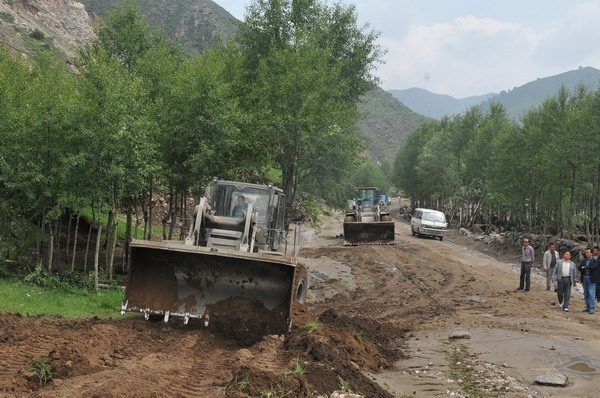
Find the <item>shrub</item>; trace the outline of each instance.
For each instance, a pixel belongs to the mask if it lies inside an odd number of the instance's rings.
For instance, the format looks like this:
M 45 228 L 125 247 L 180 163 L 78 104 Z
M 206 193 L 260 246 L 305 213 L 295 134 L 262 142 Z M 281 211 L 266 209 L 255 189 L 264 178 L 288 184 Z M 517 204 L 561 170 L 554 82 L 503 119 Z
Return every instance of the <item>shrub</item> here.
M 38 378 L 41 386 L 45 386 L 52 379 L 53 375 L 53 371 L 52 367 L 49 362 L 49 358 L 41 357 L 36 359 L 30 363 L 27 369 L 35 374 Z
M 36 29 L 28 35 L 35 40 L 39 40 L 41 41 L 45 39 L 45 34 L 38 29 Z

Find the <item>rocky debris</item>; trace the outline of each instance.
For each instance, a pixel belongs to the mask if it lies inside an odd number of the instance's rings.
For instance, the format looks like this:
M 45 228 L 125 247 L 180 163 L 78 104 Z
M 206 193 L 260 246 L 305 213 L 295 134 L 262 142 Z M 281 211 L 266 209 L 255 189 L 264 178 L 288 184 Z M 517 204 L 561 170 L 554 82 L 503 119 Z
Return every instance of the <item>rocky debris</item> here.
M 536 256 L 541 258 L 541 254 L 545 251 L 550 243 L 556 243 L 558 252 L 570 251 L 575 261 L 583 249 L 589 246 L 584 237 L 577 235 L 570 236 L 571 239 L 561 238 L 554 235 L 542 234 L 534 234 L 523 232 L 516 232 L 512 231 L 502 232 L 496 232 L 494 228 L 488 228 L 489 231 L 483 231 L 481 227 L 476 228 L 474 225 L 472 232 L 465 228 L 459 228 L 458 233 L 470 238 L 474 241 L 482 242 L 488 245 L 505 245 L 518 248 L 524 238 L 529 238 L 531 245 L 536 251 Z
M 330 398 L 365 398 L 361 395 L 355 394 L 354 393 L 350 393 L 343 391 L 336 391 L 331 394 Z
M 462 226 L 459 230 L 459 233 L 468 237 L 472 236 L 473 234 L 472 232 L 463 227 Z
M 467 331 L 455 331 L 447 338 L 452 339 L 470 339 L 471 337 L 470 333 Z
M 569 380 L 567 376 L 562 374 L 554 373 L 548 374 L 537 376 L 534 382 L 537 384 L 542 385 L 560 387 L 565 387 L 569 384 Z

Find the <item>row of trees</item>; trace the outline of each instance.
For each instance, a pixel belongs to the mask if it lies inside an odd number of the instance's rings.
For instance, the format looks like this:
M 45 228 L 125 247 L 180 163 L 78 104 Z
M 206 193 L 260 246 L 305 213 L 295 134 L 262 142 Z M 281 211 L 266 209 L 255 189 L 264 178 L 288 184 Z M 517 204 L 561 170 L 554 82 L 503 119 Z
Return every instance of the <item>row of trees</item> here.
M 356 131 L 357 101 L 376 82 L 370 72 L 381 56 L 375 34 L 357 26 L 355 7 L 338 4 L 329 7 L 319 0 L 255 0 L 248 8 L 247 16 L 235 40 L 199 55 L 188 55 L 158 32 L 153 32 L 139 14 L 133 1 L 112 13 L 108 21 L 97 28 L 97 38 L 83 48 L 77 74 L 67 72 L 48 58 L 34 65 L 19 55 L 0 49 L 0 189 L 0 256 L 17 256 L 35 239 L 48 242 L 45 258 L 38 257 L 51 272 L 53 265 L 53 238 L 59 227 L 58 220 L 69 209 L 76 213 L 91 205 L 99 219 L 103 211 L 110 212 L 108 236 L 116 236 L 116 213 L 122 210 L 127 216 L 128 240 L 131 236 L 132 215 L 136 207 L 143 208 L 147 224 L 152 215 L 152 193 L 161 192 L 168 198 L 169 208 L 165 222 L 184 214 L 188 196 L 197 197 L 211 177 L 259 182 L 279 173 L 291 204 L 301 191 L 338 203 L 344 199 L 361 150 Z M 100 236 L 99 230 L 94 264 L 97 271 Z M 38 226 L 33 239 L 30 225 Z M 151 228 L 146 228 L 145 237 L 151 238 Z M 172 236 L 172 227 L 164 235 Z
M 422 206 L 444 209 L 460 226 L 469 226 L 475 223 L 491 223 L 503 228 L 510 228 L 556 234 L 573 233 L 585 234 L 590 242 L 598 242 L 600 237 L 600 159 L 597 155 L 600 150 L 600 91 L 590 92 L 582 85 L 571 93 L 563 87 L 556 96 L 548 99 L 540 107 L 531 110 L 517 123 L 509 119 L 502 105 L 493 104 L 487 113 L 475 107 L 460 115 L 427 123 L 411 134 L 394 161 L 394 181 L 411 198 L 413 207 Z

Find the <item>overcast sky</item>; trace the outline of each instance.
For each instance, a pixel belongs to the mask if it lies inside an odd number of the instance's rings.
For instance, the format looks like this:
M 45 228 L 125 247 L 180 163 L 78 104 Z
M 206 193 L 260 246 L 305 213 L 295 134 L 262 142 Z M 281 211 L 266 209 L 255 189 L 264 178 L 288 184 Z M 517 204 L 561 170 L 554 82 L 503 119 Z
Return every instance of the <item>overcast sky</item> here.
M 440 94 L 446 94 L 459 98 L 511 89 L 536 79 L 576 69 L 580 66 L 590 66 L 600 69 L 600 0 L 421 0 L 343 0 L 347 4 L 356 4 L 361 25 L 367 22 L 371 28 L 381 33 L 378 43 L 387 51 L 384 64 L 374 73 L 381 79 L 380 86 L 386 90 L 418 87 Z M 243 21 L 245 7 L 252 0 L 212 0 Z

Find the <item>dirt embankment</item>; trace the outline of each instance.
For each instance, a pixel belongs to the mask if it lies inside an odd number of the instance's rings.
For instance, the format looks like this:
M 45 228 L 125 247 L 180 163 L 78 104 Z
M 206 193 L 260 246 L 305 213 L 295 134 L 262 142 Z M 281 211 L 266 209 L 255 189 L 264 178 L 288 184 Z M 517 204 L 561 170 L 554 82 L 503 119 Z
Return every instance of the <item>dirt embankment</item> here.
M 413 238 L 406 223 L 396 222 L 396 246 L 341 247 L 342 213 L 327 217 L 320 232 L 306 231 L 302 256 L 308 269 L 311 286 L 306 306 L 296 305 L 292 330 L 285 336 L 269 336 L 250 346 L 211 333 L 198 324 L 147 322 L 141 318 L 76 320 L 31 318 L 7 314 L 0 317 L 0 396 L 62 397 L 67 396 L 114 397 L 118 396 L 241 397 L 274 396 L 299 397 L 327 395 L 343 389 L 372 397 L 414 396 L 526 396 L 596 397 L 600 382 L 598 373 L 586 369 L 600 369 L 600 317 L 580 312 L 584 306 L 579 295 L 574 296 L 570 314 L 558 310 L 554 293 L 544 289 L 542 278 L 534 274 L 532 292 L 514 292 L 518 282 L 517 267 L 466 247 L 467 242 Z M 42 388 L 27 365 L 39 357 L 48 357 L 55 372 L 54 380 Z M 568 375 L 570 385 L 563 388 L 539 386 L 534 383 L 536 376 L 550 372 Z M 448 340 L 453 331 L 466 334 L 470 339 Z M 584 362 L 589 368 L 577 365 L 578 373 L 567 366 Z

